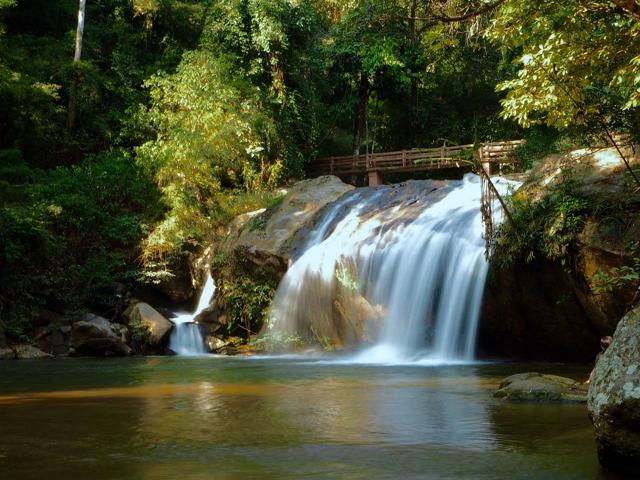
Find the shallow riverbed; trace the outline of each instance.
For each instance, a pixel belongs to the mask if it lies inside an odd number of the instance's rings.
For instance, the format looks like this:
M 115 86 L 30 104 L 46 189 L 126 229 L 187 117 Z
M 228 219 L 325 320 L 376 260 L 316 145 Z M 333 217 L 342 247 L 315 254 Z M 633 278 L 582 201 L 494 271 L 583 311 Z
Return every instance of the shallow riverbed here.
M 589 366 L 486 364 L 451 366 L 376 366 L 337 364 L 292 358 L 176 358 L 86 359 L 0 362 L 0 477 L 4 479 L 41 478 L 89 479 L 330 478 L 353 479 L 392 478 L 512 479 L 523 478 L 604 478 L 597 463 L 593 434 L 584 405 L 546 405 L 510 404 L 491 398 L 499 380 L 512 373 L 534 370 L 585 379 Z

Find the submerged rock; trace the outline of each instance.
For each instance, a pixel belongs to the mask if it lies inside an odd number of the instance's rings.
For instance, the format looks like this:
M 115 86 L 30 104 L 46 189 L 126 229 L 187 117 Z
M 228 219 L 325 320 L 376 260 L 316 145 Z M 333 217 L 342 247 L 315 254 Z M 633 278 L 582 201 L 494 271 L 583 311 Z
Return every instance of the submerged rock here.
M 569 378 L 553 375 L 548 375 L 535 372 L 529 372 L 510 376 L 503 380 L 494 396 L 500 398 L 512 401 L 557 402 L 574 402 L 583 403 L 587 401 L 587 386 Z
M 125 326 L 113 324 L 106 319 L 92 314 L 86 314 L 83 319 L 73 324 L 70 336 L 70 342 L 75 354 L 95 356 L 125 356 L 130 354 L 131 350 L 126 343 L 127 331 Z
M 636 307 L 621 320 L 615 332 L 611 345 L 599 358 L 591 378 L 588 403 L 589 415 L 595 428 L 599 460 L 608 469 L 640 474 L 640 307 Z
M 165 344 L 173 327 L 173 323 L 168 320 L 156 310 L 148 304 L 143 302 L 138 302 L 126 310 L 122 315 L 127 318 L 130 324 L 136 324 L 140 325 L 148 331 L 148 342 L 150 347 L 155 348 Z

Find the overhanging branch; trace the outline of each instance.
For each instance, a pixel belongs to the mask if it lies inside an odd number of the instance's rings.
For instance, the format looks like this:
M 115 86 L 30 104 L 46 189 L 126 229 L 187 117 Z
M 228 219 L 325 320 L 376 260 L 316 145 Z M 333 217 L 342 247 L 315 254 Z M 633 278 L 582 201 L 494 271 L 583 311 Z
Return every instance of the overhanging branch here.
M 497 8 L 508 0 L 496 0 L 496 1 L 481 8 L 467 13 L 454 16 L 440 15 L 435 13 L 431 13 L 427 16 L 419 17 L 420 16 L 412 17 L 408 17 L 409 20 L 423 21 L 428 22 L 453 23 L 465 21 L 485 14 Z

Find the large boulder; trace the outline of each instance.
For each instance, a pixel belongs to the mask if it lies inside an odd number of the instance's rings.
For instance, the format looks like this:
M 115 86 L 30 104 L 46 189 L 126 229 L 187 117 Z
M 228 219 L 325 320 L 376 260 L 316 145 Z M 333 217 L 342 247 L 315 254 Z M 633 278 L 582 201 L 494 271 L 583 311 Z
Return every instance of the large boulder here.
M 69 349 L 69 342 L 68 333 L 65 335 L 66 328 L 52 324 L 45 327 L 41 327 L 34 332 L 32 336 L 34 341 L 40 350 L 53 355 L 64 355 L 68 353 Z
M 298 182 L 291 187 L 280 204 L 268 210 L 261 210 L 240 216 L 232 222 L 221 248 L 224 252 L 240 254 L 247 260 L 262 268 L 270 270 L 281 276 L 286 272 L 289 260 L 296 246 L 294 241 L 297 232 L 311 225 L 316 215 L 320 210 L 355 188 L 343 182 L 339 178 L 332 176 L 323 176 L 317 178 Z
M 597 288 L 598 272 L 609 272 L 616 268 L 631 265 L 635 255 L 629 241 L 640 238 L 640 194 L 630 187 L 630 178 L 614 149 L 585 149 L 561 156 L 550 157 L 536 164 L 525 183 L 513 196 L 518 201 L 536 203 L 549 195 L 560 182 L 570 182 L 572 191 L 589 199 L 590 205 L 601 205 L 589 210 L 578 233 L 558 261 L 550 261 L 539 251 L 533 261 L 529 258 L 517 258 L 508 266 L 500 265 L 499 254 L 492 260 L 487 283 L 479 332 L 480 351 L 495 355 L 506 355 L 519 358 L 559 361 L 591 361 L 599 351 L 599 338 L 611 334 L 633 298 L 638 282 L 612 286 L 611 290 L 603 291 Z M 541 209 L 544 215 L 550 215 L 549 210 Z M 563 218 L 560 214 L 556 219 L 562 223 Z
M 589 415 L 595 428 L 599 459 L 606 468 L 635 474 L 640 476 L 640 307 L 637 307 L 625 316 L 617 326 L 612 342 L 608 349 L 600 355 L 592 375 L 589 389 L 588 404 Z
M 222 312 L 222 308 L 219 304 L 219 299 L 214 299 L 210 305 L 197 315 L 193 320 L 204 327 L 208 335 L 213 335 L 219 333 L 223 327 L 225 327 L 227 323 L 227 316 Z
M 574 380 L 564 377 L 533 372 L 527 372 L 510 376 L 503 380 L 498 389 L 494 395 L 497 398 L 513 401 L 546 402 L 566 402 L 585 403 L 587 400 L 587 386 Z
M 148 345 L 152 348 L 163 346 L 166 342 L 173 327 L 173 323 L 168 320 L 156 310 L 148 304 L 143 302 L 138 302 L 127 309 L 122 315 L 128 319 L 129 325 L 143 328 L 148 332 L 147 339 Z
M 127 330 L 124 326 L 111 323 L 107 319 L 91 314 L 86 314 L 80 321 L 76 322 L 72 325 L 70 336 L 70 343 L 74 353 L 79 355 L 100 356 L 125 356 L 130 354 L 131 350 L 126 343 L 127 337 Z

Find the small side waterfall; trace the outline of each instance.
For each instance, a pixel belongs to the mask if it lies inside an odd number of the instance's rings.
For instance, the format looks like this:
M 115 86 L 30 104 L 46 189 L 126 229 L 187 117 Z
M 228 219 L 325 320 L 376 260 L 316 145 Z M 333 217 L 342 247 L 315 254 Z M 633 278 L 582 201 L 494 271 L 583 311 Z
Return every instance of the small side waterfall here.
M 399 186 L 387 186 L 357 190 L 345 195 L 318 219 L 316 227 L 280 284 L 271 311 L 272 330 L 287 335 L 295 335 L 324 346 L 359 347 L 360 351 L 353 360 L 370 363 L 390 363 L 420 361 L 439 363 L 473 360 L 476 332 L 488 266 L 484 256 L 483 224 L 480 209 L 481 186 L 479 177 L 469 174 L 460 182 L 411 181 Z M 493 182 L 505 194 L 512 183 L 498 177 Z
M 192 313 L 179 312 L 176 317 L 172 319 L 175 326 L 170 338 L 170 349 L 174 351 L 177 355 L 190 356 L 206 354 L 205 342 L 199 327 L 194 320 L 203 310 L 207 308 L 211 299 L 215 293 L 215 282 L 209 272 L 205 284 L 200 296 L 196 310 Z

